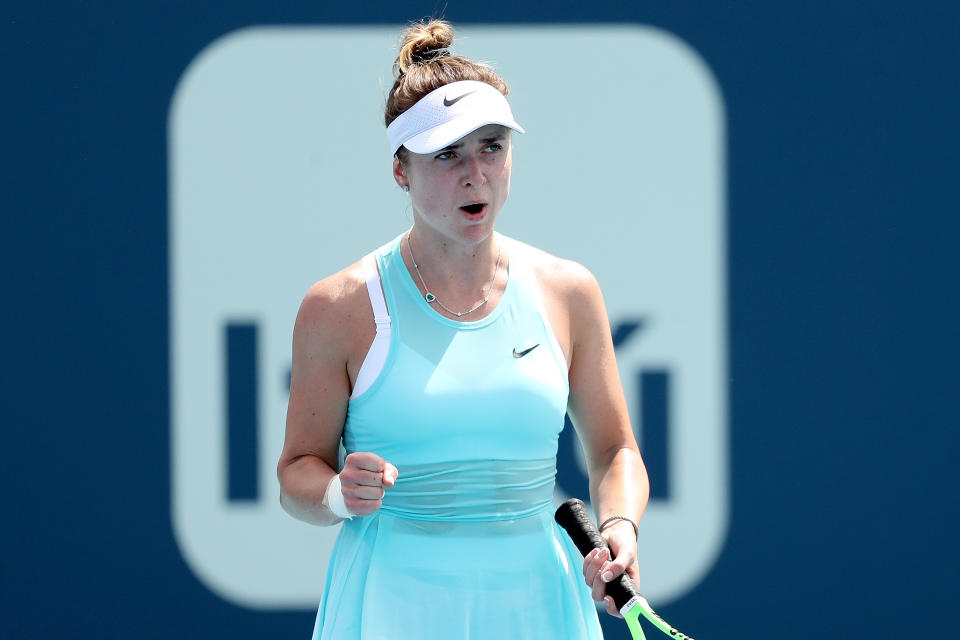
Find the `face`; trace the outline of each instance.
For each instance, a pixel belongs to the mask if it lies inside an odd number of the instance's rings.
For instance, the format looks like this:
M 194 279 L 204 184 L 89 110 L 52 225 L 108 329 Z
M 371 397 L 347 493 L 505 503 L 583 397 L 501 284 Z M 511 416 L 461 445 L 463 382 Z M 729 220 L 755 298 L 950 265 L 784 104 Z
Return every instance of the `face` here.
M 512 160 L 511 129 L 498 125 L 485 125 L 443 149 L 429 154 L 407 153 L 404 163 L 394 159 L 394 176 L 399 186 L 408 186 L 418 232 L 433 235 L 442 242 L 453 242 L 469 246 L 481 242 L 492 234 L 495 221 L 509 194 Z

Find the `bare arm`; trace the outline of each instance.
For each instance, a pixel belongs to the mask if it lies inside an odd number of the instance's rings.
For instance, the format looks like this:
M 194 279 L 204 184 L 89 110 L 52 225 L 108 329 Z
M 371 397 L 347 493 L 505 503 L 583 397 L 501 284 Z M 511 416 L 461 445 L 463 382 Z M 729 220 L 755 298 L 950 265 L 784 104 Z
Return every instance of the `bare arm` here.
M 358 268 L 355 266 L 314 285 L 303 300 L 294 328 L 291 384 L 284 445 L 277 469 L 281 489 L 280 500 L 282 507 L 295 518 L 318 525 L 329 525 L 341 521 L 322 502 L 331 479 L 337 474 L 339 445 L 344 426 L 351 387 L 350 371 L 356 370 L 372 339 L 374 322 Z M 392 486 L 397 470 L 373 453 L 357 452 L 348 457 L 340 474 L 346 506 L 354 514 L 365 515 L 380 508 L 384 487 Z
M 550 288 L 560 294 L 553 299 L 563 303 L 567 322 L 553 323 L 569 360 L 570 399 L 568 409 L 585 453 L 590 483 L 591 501 L 600 523 L 614 515 L 624 516 L 639 524 L 649 496 L 648 477 L 633 432 L 617 367 L 609 322 L 599 285 L 587 269 L 575 263 L 559 261 L 547 277 Z M 635 530 L 628 522 L 617 520 L 602 531 L 615 556 L 613 562 L 606 552 L 592 552 L 585 558 L 584 575 L 596 601 L 604 600 L 605 583 L 627 571 L 635 581 L 639 581 Z M 612 602 L 608 600 L 607 611 L 616 615 Z
M 615 357 L 609 321 L 598 283 L 584 268 L 582 277 L 575 285 L 579 302 L 572 305 L 571 337 L 572 351 L 569 375 L 571 392 L 569 409 L 585 451 L 590 479 L 591 501 L 601 522 L 610 516 L 622 515 L 638 523 L 648 502 L 649 486 L 646 471 L 633 433 Z M 635 537 L 632 526 L 624 522 L 625 527 Z

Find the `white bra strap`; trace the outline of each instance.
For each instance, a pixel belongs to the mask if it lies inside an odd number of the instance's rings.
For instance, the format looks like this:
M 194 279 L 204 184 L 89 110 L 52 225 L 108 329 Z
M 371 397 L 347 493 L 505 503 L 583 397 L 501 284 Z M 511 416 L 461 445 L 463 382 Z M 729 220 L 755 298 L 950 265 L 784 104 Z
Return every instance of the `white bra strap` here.
M 376 324 L 378 334 L 384 329 L 389 331 L 390 325 L 390 317 L 387 310 L 383 291 L 379 275 L 375 253 L 369 253 L 362 260 L 362 269 Z
M 390 347 L 391 337 L 391 320 L 388 314 L 375 256 L 372 252 L 363 258 L 361 264 L 364 277 L 376 324 L 376 333 L 366 356 L 358 372 L 351 395 L 351 399 L 356 398 L 367 390 L 380 375 L 387 359 Z

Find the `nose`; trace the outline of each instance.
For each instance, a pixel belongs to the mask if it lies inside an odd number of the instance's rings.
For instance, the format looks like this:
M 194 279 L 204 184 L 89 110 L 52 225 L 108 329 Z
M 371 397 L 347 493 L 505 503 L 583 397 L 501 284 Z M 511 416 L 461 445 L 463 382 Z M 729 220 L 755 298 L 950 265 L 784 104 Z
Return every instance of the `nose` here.
M 469 157 L 464 161 L 465 172 L 463 180 L 463 186 L 469 188 L 476 188 L 482 186 L 486 181 L 479 158 L 474 157 Z

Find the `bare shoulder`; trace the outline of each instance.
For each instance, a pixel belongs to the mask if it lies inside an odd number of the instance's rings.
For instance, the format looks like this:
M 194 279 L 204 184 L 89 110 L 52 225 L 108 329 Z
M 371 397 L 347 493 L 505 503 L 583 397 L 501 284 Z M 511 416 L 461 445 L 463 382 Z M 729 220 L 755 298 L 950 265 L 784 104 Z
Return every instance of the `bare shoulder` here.
M 581 304 L 585 301 L 585 297 L 600 297 L 600 289 L 597 280 L 590 270 L 579 262 L 558 257 L 526 243 L 514 241 L 517 246 L 523 251 L 526 258 L 532 265 L 538 281 L 544 289 L 546 294 L 551 297 L 558 297 L 569 303 L 577 302 Z
M 310 351 L 320 347 L 328 353 L 343 349 L 343 355 L 349 354 L 352 344 L 360 337 L 357 329 L 373 323 L 365 281 L 360 263 L 356 263 L 314 284 L 307 292 L 301 304 L 297 317 L 294 332 L 295 352 L 299 346 Z
M 298 322 L 302 321 L 310 325 L 318 321 L 328 321 L 342 315 L 365 298 L 366 294 L 365 284 L 360 263 L 357 262 L 342 270 L 313 284 L 304 297 L 298 315 Z

